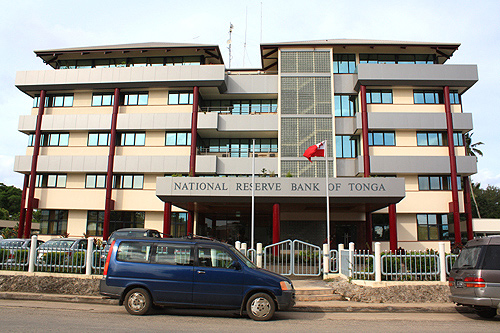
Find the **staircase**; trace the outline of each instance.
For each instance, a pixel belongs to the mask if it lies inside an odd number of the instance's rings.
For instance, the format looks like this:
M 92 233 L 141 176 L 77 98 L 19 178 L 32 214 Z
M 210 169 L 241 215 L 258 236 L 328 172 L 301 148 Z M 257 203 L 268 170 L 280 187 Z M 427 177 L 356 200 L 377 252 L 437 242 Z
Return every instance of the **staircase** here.
M 342 301 L 345 299 L 340 295 L 335 293 L 333 289 L 327 285 L 328 284 L 321 280 L 294 280 L 293 283 L 296 293 L 296 301 L 300 302 L 307 301 L 305 302 L 328 301 Z

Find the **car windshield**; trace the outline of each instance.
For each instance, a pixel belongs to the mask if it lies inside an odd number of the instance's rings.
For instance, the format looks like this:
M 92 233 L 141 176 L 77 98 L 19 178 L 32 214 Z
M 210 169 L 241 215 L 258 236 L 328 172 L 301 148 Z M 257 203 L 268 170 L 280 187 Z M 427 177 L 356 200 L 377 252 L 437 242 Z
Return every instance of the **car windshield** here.
M 75 240 L 64 240 L 60 239 L 62 240 L 50 240 L 40 246 L 40 248 L 70 248 L 75 242 Z
M 257 266 L 245 256 L 239 251 L 235 248 L 233 246 L 229 245 L 230 248 L 235 255 L 242 261 L 243 261 L 246 266 L 250 268 L 257 268 Z
M 481 246 L 477 246 L 475 247 L 467 247 L 462 250 L 458 258 L 455 262 L 453 266 L 453 269 L 467 268 L 474 268 L 477 266 L 479 257 L 482 248 Z

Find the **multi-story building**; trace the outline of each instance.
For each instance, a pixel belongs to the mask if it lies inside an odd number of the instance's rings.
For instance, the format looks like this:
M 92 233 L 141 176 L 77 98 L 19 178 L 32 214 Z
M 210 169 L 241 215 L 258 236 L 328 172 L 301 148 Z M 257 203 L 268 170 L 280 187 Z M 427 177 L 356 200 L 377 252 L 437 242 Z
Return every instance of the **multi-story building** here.
M 28 146 L 26 155 L 16 157 L 14 170 L 25 175 L 23 209 L 20 223 L 25 236 L 29 234 L 33 208 L 41 211 L 40 235 L 47 238 L 67 233 L 73 236 L 108 236 L 111 231 L 124 227 L 148 227 L 176 236 L 194 233 L 229 241 L 252 241 L 268 244 L 291 238 L 321 244 L 329 237 L 332 244 L 354 242 L 358 248 L 371 247 L 373 241 L 380 241 L 385 249 L 413 249 L 436 248 L 439 241 L 447 241 L 448 247 L 472 236 L 468 177 L 476 172 L 476 159 L 466 154 L 464 135 L 472 129 L 472 116 L 461 108 L 462 95 L 478 80 L 476 65 L 445 65 L 460 44 L 403 42 L 368 40 L 322 40 L 318 41 L 261 44 L 262 67 L 258 69 L 226 69 L 218 46 L 162 43 L 135 44 L 34 51 L 52 69 L 17 72 L 16 86 L 34 99 L 31 114 L 20 117 L 19 130 L 27 135 Z M 308 147 L 326 140 L 328 168 L 324 158 L 314 157 L 311 164 L 302 154 Z

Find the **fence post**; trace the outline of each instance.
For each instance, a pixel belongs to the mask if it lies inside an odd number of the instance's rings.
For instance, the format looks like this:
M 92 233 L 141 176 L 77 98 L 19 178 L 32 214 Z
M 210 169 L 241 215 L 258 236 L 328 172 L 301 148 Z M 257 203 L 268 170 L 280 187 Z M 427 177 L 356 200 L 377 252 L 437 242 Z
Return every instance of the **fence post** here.
M 30 251 L 29 261 L 28 272 L 34 272 L 35 264 L 36 260 L 37 246 L 37 235 L 33 235 L 31 238 L 31 242 Z
M 240 241 L 236 241 L 235 243 L 235 247 L 239 252 L 241 248 L 241 242 Z
M 328 243 L 324 243 L 326 244 L 323 244 L 323 274 L 324 278 L 327 278 L 329 271 L 330 253 L 330 246 Z
M 86 256 L 86 275 L 92 275 L 93 253 L 94 237 L 90 237 L 89 236 L 88 241 Z
M 263 244 L 261 243 L 257 243 L 256 258 L 256 265 L 257 267 L 262 268 L 263 256 Z
M 342 262 L 341 258 L 341 254 L 344 249 L 344 244 L 338 244 L 338 248 L 337 263 L 338 270 L 339 274 L 342 274 L 342 270 L 341 263 Z
M 240 252 L 244 254 L 242 255 L 245 255 L 246 257 L 247 253 L 247 244 L 245 243 L 241 243 L 241 245 Z
M 439 242 L 439 248 L 438 246 L 439 252 L 440 272 L 440 280 L 441 282 L 445 282 L 447 281 L 446 272 L 446 260 L 445 247 L 445 243 L 443 242 Z
M 381 244 L 380 242 L 376 242 L 375 245 L 375 251 L 374 255 L 375 257 L 374 262 L 375 282 L 381 282 Z
M 354 260 L 354 256 L 355 244 L 352 242 L 350 242 L 349 245 L 349 276 L 347 277 L 353 277 L 353 273 L 354 265 L 353 266 Z

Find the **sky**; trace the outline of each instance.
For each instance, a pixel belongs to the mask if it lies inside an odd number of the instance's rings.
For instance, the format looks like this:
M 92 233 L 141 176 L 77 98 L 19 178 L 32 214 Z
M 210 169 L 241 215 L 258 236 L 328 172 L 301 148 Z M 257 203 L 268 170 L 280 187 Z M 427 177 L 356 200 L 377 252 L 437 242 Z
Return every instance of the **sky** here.
M 499 93 L 495 89 L 500 72 L 500 0 L 465 0 L 422 0 L 418 1 L 366 0 L 349 1 L 341 0 L 275 1 L 267 0 L 197 1 L 144 0 L 140 2 L 125 0 L 118 2 L 89 0 L 82 2 L 53 0 L 49 3 L 29 0 L 4 1 L 0 15 L 0 69 L 0 117 L 2 128 L 0 132 L 0 183 L 22 187 L 23 177 L 13 171 L 14 156 L 25 155 L 28 137 L 17 131 L 19 116 L 30 114 L 32 99 L 14 86 L 16 71 L 33 70 L 51 70 L 32 51 L 70 47 L 150 42 L 218 44 L 228 67 L 228 53 L 229 25 L 233 23 L 231 68 L 260 68 L 260 43 L 330 39 L 365 39 L 462 43 L 448 64 L 474 64 L 478 66 L 479 80 L 462 98 L 463 111 L 473 114 L 473 142 L 484 142 L 480 148 L 485 155 L 479 158 L 477 174 L 472 177 L 473 182 L 500 187 L 500 154 L 495 148 L 500 139 L 500 132 L 497 127 L 499 104 L 494 98 Z

